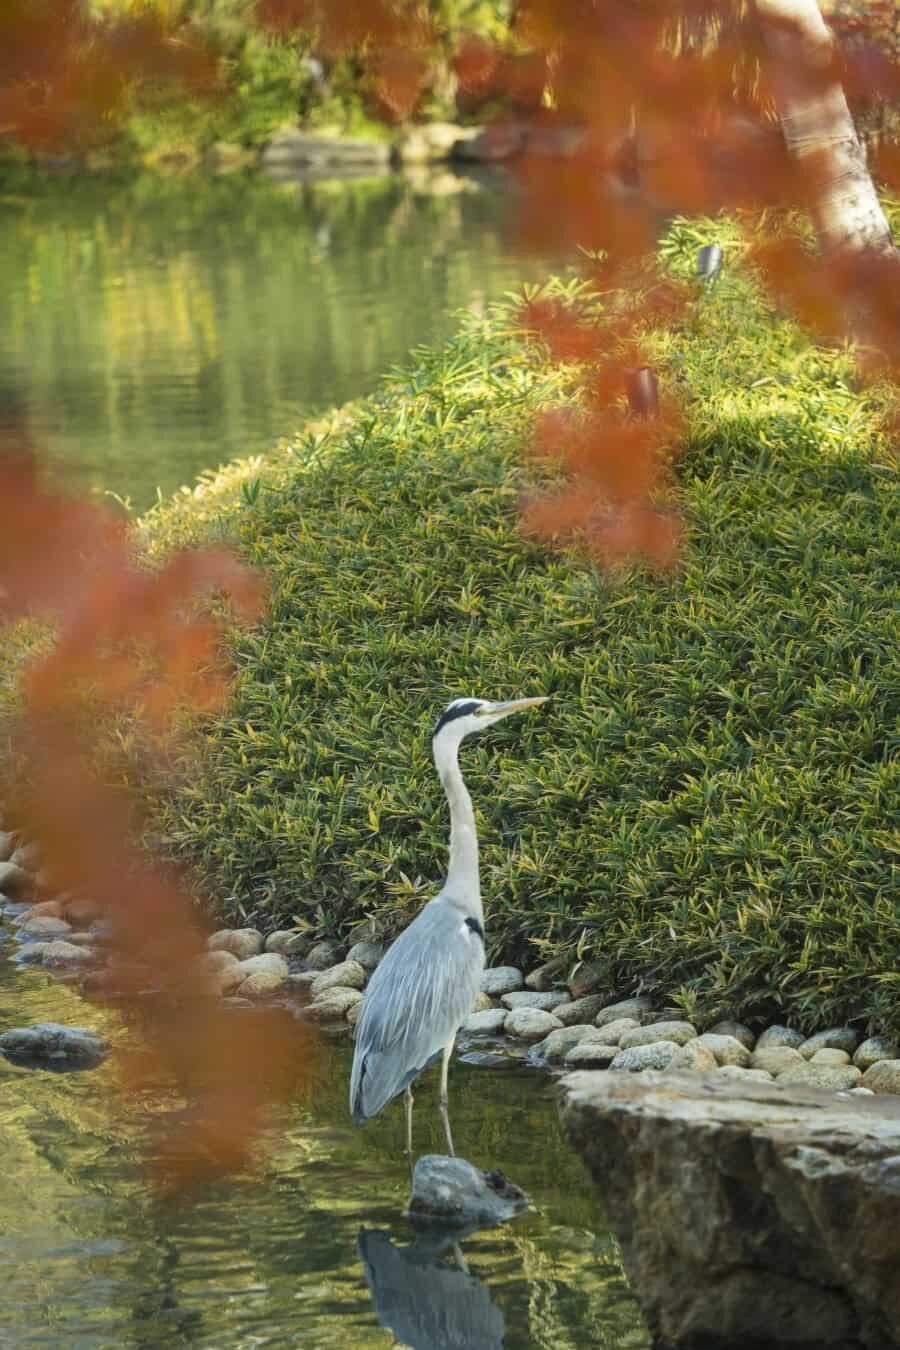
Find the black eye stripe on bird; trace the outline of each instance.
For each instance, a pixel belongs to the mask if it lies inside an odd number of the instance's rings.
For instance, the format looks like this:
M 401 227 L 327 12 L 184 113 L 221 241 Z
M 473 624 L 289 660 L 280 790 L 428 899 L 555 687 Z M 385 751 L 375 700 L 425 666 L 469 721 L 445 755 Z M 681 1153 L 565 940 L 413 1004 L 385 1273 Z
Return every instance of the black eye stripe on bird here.
M 445 709 L 435 728 L 431 747 L 437 772 L 446 793 L 450 814 L 450 856 L 445 885 L 387 950 L 367 986 L 358 1020 L 350 1089 L 350 1109 L 355 1123 L 362 1124 L 376 1115 L 397 1095 L 405 1092 L 407 1153 L 412 1167 L 412 1082 L 434 1061 L 441 1060 L 439 1108 L 450 1156 L 453 1150 L 448 1111 L 447 1069 L 458 1029 L 473 1007 L 485 962 L 483 909 L 481 898 L 477 829 L 473 807 L 456 758 L 463 740 L 513 713 L 544 703 L 547 695 L 496 702 L 461 698 Z M 439 735 L 449 722 L 460 722 L 452 731 Z
M 481 706 L 480 702 L 475 700 L 457 702 L 448 707 L 441 716 L 435 726 L 432 736 L 436 736 L 445 725 L 456 718 L 470 714 Z

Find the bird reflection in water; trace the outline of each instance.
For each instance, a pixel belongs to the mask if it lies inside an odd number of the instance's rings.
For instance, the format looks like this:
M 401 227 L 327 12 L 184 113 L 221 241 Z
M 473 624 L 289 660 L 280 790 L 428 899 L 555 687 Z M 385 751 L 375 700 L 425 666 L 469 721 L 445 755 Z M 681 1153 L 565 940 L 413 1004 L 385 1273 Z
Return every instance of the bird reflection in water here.
M 458 1235 L 435 1239 L 421 1235 L 409 1245 L 397 1246 L 386 1231 L 362 1229 L 358 1233 L 357 1244 L 379 1323 L 392 1332 L 400 1343 L 415 1350 L 504 1350 L 505 1319 L 501 1310 L 495 1305 L 486 1286 L 468 1271 L 458 1245 Z

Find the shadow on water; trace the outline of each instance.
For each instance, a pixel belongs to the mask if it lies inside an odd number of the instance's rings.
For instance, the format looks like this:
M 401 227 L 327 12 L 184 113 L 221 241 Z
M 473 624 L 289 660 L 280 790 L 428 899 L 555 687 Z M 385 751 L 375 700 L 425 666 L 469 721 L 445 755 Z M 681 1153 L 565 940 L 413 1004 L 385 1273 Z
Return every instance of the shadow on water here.
M 261 1169 L 168 1200 L 151 1191 L 140 1159 L 150 1136 L 177 1130 L 186 1103 L 164 1086 L 126 1097 L 120 1093 L 115 1048 L 135 1039 L 137 1030 L 116 1012 L 84 1001 L 77 988 L 10 961 L 0 926 L 0 1028 L 51 1020 L 95 1028 L 114 1042 L 110 1058 L 92 1072 L 64 1075 L 17 1067 L 0 1057 L 0 1341 L 4 1348 L 73 1346 L 83 1350 L 129 1347 L 334 1347 L 380 1350 L 395 1343 L 438 1346 L 503 1344 L 507 1350 L 563 1350 L 587 1344 L 606 1350 L 643 1350 L 649 1340 L 581 1165 L 560 1137 L 549 1080 L 526 1068 L 479 1068 L 454 1060 L 450 1081 L 454 1131 L 461 1154 L 483 1167 L 500 1167 L 532 1196 L 533 1208 L 506 1225 L 473 1233 L 462 1241 L 463 1261 L 412 1236 L 405 1214 L 408 1192 L 402 1105 L 390 1108 L 363 1130 L 350 1124 L 346 1106 L 350 1044 L 326 1041 L 305 1098 L 275 1118 Z M 417 1093 L 416 1151 L 440 1151 L 442 1138 L 433 1073 Z M 453 1340 L 480 1325 L 482 1340 Z
M 146 508 L 159 485 L 164 494 L 225 461 L 266 451 L 279 437 L 292 435 L 310 413 L 362 396 L 415 345 L 442 341 L 456 329 L 460 307 L 482 308 L 526 277 L 545 277 L 546 265 L 508 257 L 503 240 L 508 199 L 500 185 L 446 175 L 414 182 L 400 177 L 275 183 L 262 178 L 142 177 L 119 183 L 90 178 L 45 182 L 26 194 L 0 191 L 0 281 L 5 311 L 0 333 L 0 406 L 11 396 L 23 399 L 38 438 L 78 486 L 112 490 Z

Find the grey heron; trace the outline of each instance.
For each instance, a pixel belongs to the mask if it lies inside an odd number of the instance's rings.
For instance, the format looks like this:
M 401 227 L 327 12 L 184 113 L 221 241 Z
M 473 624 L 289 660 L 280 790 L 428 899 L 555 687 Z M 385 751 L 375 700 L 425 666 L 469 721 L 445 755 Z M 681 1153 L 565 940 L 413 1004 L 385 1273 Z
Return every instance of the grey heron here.
M 362 1125 L 401 1092 L 405 1092 L 407 1156 L 412 1159 L 412 1083 L 427 1066 L 441 1057 L 440 1110 L 450 1156 L 454 1155 L 447 1105 L 447 1081 L 449 1061 L 458 1028 L 471 1011 L 485 965 L 483 908 L 481 898 L 477 831 L 473 807 L 457 761 L 462 740 L 515 712 L 544 703 L 546 695 L 503 702 L 466 698 L 451 701 L 437 722 L 431 739 L 434 762 L 448 801 L 451 822 L 449 864 L 445 885 L 389 948 L 366 989 L 358 1024 L 350 1088 L 350 1108 L 354 1122 Z

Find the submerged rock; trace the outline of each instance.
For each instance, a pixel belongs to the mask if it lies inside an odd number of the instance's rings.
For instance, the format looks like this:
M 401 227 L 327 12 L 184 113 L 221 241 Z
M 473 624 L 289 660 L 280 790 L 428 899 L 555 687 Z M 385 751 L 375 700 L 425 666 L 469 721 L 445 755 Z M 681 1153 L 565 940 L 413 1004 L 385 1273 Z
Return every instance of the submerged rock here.
M 11 1062 L 32 1067 L 42 1067 L 58 1071 L 90 1068 L 101 1062 L 109 1052 L 109 1042 L 99 1034 L 87 1028 L 66 1026 L 54 1023 L 41 1023 L 28 1027 L 12 1029 L 0 1036 L 0 1050 Z
M 895 1350 L 900 1344 L 900 1164 L 900 1102 L 744 1081 L 733 1066 L 703 1079 L 579 1072 L 563 1079 L 561 1113 L 565 1133 L 587 1161 L 606 1212 L 618 1234 L 625 1267 L 652 1332 L 661 1344 L 693 1350 Z
M 492 1226 L 505 1222 L 527 1207 L 530 1199 L 521 1189 L 509 1182 L 501 1171 L 482 1171 L 463 1158 L 440 1155 L 424 1155 L 416 1161 L 408 1210 L 409 1218 L 459 1227 Z

